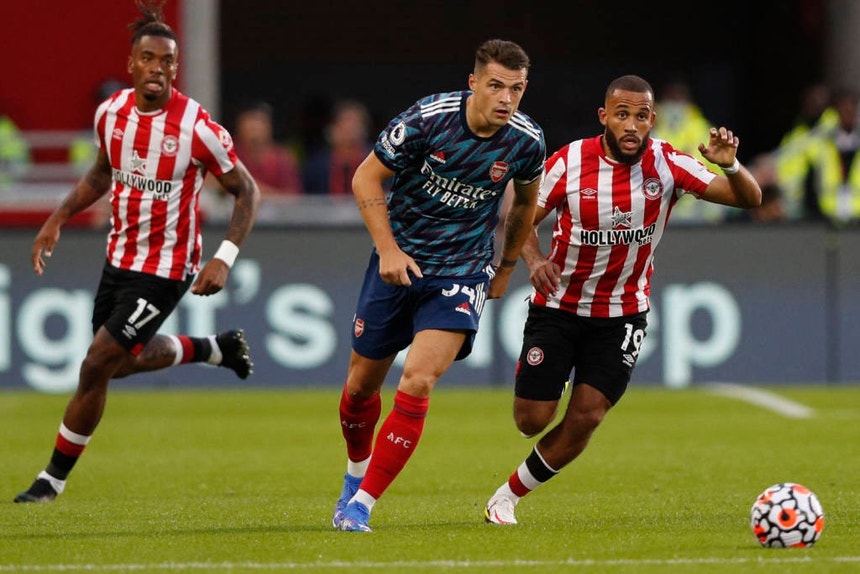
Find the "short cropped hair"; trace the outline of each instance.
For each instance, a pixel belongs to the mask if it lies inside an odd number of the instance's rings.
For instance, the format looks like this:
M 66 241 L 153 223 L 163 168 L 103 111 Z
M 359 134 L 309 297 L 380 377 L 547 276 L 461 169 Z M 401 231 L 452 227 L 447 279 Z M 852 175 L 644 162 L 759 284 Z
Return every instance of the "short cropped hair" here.
M 496 39 L 490 39 L 481 44 L 476 51 L 475 60 L 475 69 L 483 68 L 491 62 L 495 62 L 510 70 L 517 70 L 528 69 L 530 66 L 530 59 L 524 50 L 517 44 L 511 41 Z
M 649 82 L 637 75 L 625 75 L 614 79 L 608 86 L 605 95 L 608 99 L 615 90 L 621 90 L 639 93 L 650 93 L 654 98 L 654 91 Z

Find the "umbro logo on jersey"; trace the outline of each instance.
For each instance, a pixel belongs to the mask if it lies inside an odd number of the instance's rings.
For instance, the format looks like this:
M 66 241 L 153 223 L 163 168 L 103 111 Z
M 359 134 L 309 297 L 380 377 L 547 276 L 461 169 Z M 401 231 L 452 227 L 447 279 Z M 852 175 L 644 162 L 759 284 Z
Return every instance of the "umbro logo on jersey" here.
M 455 308 L 455 311 L 469 315 L 471 315 L 471 310 L 469 305 L 467 302 L 463 302 Z
M 123 328 L 123 334 L 126 338 L 131 339 L 137 334 L 136 329 L 132 326 L 127 324 Z
M 632 368 L 635 364 L 636 359 L 635 356 L 629 353 L 625 353 L 623 354 L 622 363 L 625 365 Z
M 588 199 L 596 199 L 597 191 L 596 189 L 590 188 L 586 188 L 581 190 L 580 190 L 579 194 L 585 198 Z
M 112 138 L 116 140 L 122 140 L 124 134 L 122 129 L 120 128 L 115 128 L 112 133 Z

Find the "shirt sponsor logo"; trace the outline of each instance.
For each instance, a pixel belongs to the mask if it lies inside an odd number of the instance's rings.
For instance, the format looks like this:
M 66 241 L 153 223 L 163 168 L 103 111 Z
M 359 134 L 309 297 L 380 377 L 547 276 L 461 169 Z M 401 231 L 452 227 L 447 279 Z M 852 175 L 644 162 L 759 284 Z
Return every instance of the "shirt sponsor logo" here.
M 154 200 L 168 200 L 173 189 L 173 181 L 167 180 L 159 180 L 116 169 L 113 169 L 112 173 L 113 179 L 118 183 L 145 192 L 151 193 Z
M 449 178 L 436 174 L 430 164 L 425 160 L 420 172 L 427 177 L 427 181 L 422 186 L 425 191 L 440 202 L 452 207 L 467 209 L 475 209 L 480 201 L 492 199 L 498 195 L 500 191 L 490 190 L 461 182 L 455 178 Z
M 580 231 L 580 241 L 582 245 L 599 246 L 628 245 L 634 243 L 641 245 L 651 244 L 656 228 L 656 224 L 652 224 L 646 228 L 609 230 L 584 230 Z

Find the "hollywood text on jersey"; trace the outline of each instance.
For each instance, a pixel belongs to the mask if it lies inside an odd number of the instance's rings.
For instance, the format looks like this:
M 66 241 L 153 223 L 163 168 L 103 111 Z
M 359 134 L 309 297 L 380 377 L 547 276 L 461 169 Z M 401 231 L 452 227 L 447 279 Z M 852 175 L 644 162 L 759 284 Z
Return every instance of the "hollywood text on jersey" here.
M 154 200 L 168 200 L 173 189 L 173 181 L 169 180 L 160 180 L 146 177 L 113 168 L 113 177 L 115 181 L 124 185 L 146 192 L 152 193 Z
M 580 231 L 580 240 L 582 245 L 599 246 L 626 245 L 634 242 L 640 245 L 650 244 L 656 229 L 656 224 L 652 224 L 645 228 L 631 229 L 603 230 L 584 230 Z
M 440 202 L 449 206 L 467 209 L 476 209 L 479 201 L 483 201 L 497 196 L 499 192 L 495 190 L 489 190 L 481 187 L 463 183 L 454 178 L 446 178 L 435 173 L 429 163 L 425 160 L 420 172 L 428 178 L 422 187 L 430 195 Z

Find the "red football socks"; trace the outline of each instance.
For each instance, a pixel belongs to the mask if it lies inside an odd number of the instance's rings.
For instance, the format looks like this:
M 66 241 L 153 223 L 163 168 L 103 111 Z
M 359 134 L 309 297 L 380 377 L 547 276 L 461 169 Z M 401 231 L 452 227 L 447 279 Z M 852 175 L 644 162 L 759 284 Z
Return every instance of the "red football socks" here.
M 340 405 L 340 412 L 341 430 L 346 442 L 348 458 L 352 461 L 365 461 L 371 454 L 375 427 L 380 417 L 381 409 L 381 400 L 378 392 L 369 398 L 365 399 L 349 395 L 344 384 Z
M 415 449 L 422 433 L 429 406 L 429 397 L 419 398 L 397 391 L 394 398 L 394 407 L 383 423 L 377 436 L 373 451 L 373 456 L 360 488 L 378 500 L 405 466 Z

